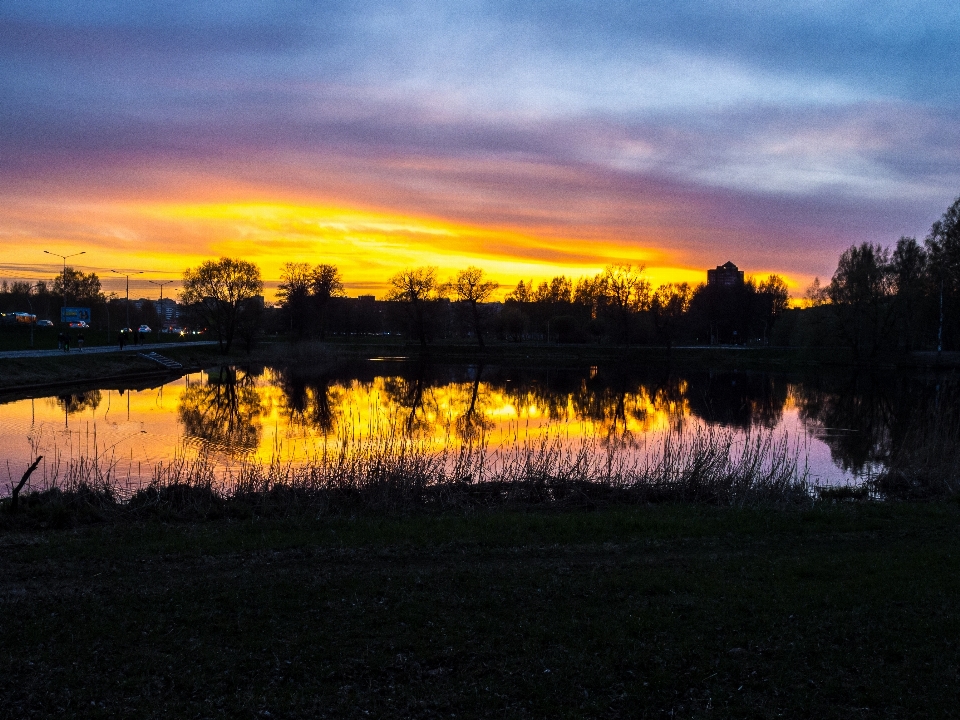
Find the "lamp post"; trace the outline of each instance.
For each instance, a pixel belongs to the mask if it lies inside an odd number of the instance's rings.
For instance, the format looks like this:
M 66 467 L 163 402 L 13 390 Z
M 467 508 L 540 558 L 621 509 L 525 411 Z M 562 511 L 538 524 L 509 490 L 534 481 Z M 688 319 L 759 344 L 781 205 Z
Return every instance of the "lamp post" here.
M 126 278 L 126 293 L 125 297 L 126 319 L 126 327 L 130 328 L 129 311 L 129 278 L 131 274 L 143 274 L 144 271 L 136 271 L 132 273 L 125 273 L 114 270 L 110 271 Z
M 85 254 L 85 251 L 81 251 L 76 253 L 64 255 L 46 250 L 43 250 L 44 253 L 61 257 L 63 260 L 63 271 L 62 275 L 63 289 L 63 308 L 66 308 L 66 279 L 65 275 L 66 265 L 66 259 L 72 257 Z M 61 322 L 64 320 L 61 317 Z
M 163 296 L 163 286 L 175 281 L 171 280 L 165 281 L 157 281 L 149 280 L 150 283 L 160 286 L 160 293 L 158 317 L 159 317 L 158 338 L 159 343 L 164 317 L 164 308 L 162 304 Z
M 36 317 L 32 306 L 32 302 L 30 298 L 30 292 L 39 286 L 39 283 L 28 286 L 26 295 L 28 304 L 30 308 L 30 314 L 34 316 L 33 322 L 30 323 L 30 347 L 34 348 L 34 329 L 36 325 Z

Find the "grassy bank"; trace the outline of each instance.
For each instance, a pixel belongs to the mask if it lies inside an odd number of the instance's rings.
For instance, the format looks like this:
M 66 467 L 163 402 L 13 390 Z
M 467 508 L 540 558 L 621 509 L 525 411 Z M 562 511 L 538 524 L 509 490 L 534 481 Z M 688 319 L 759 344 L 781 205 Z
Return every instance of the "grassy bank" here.
M 598 436 L 571 443 L 561 434 L 536 438 L 503 449 L 480 439 L 475 443 L 449 443 L 439 448 L 392 427 L 361 435 L 346 429 L 330 444 L 302 461 L 250 459 L 228 468 L 206 453 L 154 465 L 148 485 L 130 482 L 124 464 L 106 449 L 50 459 L 32 485 L 25 485 L 44 457 L 38 459 L 0 502 L 0 529 L 62 528 L 91 523 L 136 521 L 154 517 L 177 521 L 228 518 L 295 518 L 357 514 L 504 508 L 553 510 L 677 502 L 733 506 L 765 504 L 809 505 L 814 492 L 793 448 L 767 431 L 744 436 L 729 430 L 709 428 L 677 436 L 667 432 L 638 456 L 631 443 Z
M 53 356 L 20 358 L 12 357 L 0 358 L 0 390 L 12 393 L 26 387 L 86 385 L 105 379 L 113 379 L 163 371 L 158 365 L 137 356 L 140 348 L 128 346 L 123 352 L 86 354 L 74 349 L 70 352 Z M 317 363 L 335 362 L 337 357 L 356 358 L 360 355 L 352 348 L 333 348 L 320 343 L 293 345 L 284 342 L 262 343 L 251 354 L 236 348 L 228 355 L 220 354 L 217 345 L 195 346 L 181 346 L 181 342 L 170 342 L 159 352 L 190 368 L 205 368 L 221 364 L 233 364 L 302 362 L 316 368 Z M 55 340 L 52 348 L 44 349 L 57 349 Z
M 151 374 L 162 373 L 163 369 L 155 363 L 139 357 L 136 347 L 121 353 L 83 353 L 76 350 L 51 357 L 25 358 L 0 358 L 0 390 L 5 396 L 16 395 L 18 390 L 26 388 L 41 388 L 45 386 L 81 386 L 102 381 Z M 220 359 L 215 346 L 182 347 L 172 344 L 161 353 L 178 361 L 187 367 L 205 367 L 218 363 Z
M 956 503 L 817 505 L 804 510 L 744 509 L 665 505 L 586 512 L 487 512 L 192 524 L 131 523 L 36 533 L 0 534 L 0 588 L 6 621 L 0 627 L 0 717 L 172 717 L 957 717 L 960 638 L 960 507 Z
M 138 375 L 157 372 L 158 368 L 156 364 L 139 357 L 135 353 L 83 354 L 76 351 L 64 356 L 35 358 L 6 358 L 0 361 L 0 390 L 15 394 L 17 390 L 29 387 L 75 383 L 80 384 L 94 382 L 99 379 Z

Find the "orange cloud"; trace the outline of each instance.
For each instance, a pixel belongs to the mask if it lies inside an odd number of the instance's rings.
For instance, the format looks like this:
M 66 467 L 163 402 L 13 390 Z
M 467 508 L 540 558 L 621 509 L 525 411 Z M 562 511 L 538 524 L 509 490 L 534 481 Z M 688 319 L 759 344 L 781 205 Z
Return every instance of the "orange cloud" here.
M 652 283 L 705 280 L 705 269 L 729 259 L 751 270 L 737 249 L 743 247 L 744 233 L 716 220 L 717 206 L 654 184 L 620 183 L 589 169 L 518 160 L 453 160 L 427 157 L 348 158 L 325 156 L 254 158 L 247 162 L 221 163 L 210 169 L 188 164 L 114 168 L 93 180 L 88 173 L 64 169 L 53 190 L 41 181 L 27 182 L 0 207 L 0 244 L 10 262 L 32 266 L 50 259 L 41 250 L 65 253 L 87 250 L 82 267 L 148 270 L 156 277 L 179 278 L 185 268 L 219 255 L 239 256 L 259 263 L 267 281 L 277 281 L 284 261 L 330 262 L 339 266 L 349 289 L 380 293 L 387 278 L 404 266 L 437 265 L 443 278 L 468 265 L 480 265 L 507 290 L 521 280 L 543 280 L 561 273 L 575 278 L 596 273 L 611 262 L 644 265 Z M 53 275 L 56 262 L 46 267 Z

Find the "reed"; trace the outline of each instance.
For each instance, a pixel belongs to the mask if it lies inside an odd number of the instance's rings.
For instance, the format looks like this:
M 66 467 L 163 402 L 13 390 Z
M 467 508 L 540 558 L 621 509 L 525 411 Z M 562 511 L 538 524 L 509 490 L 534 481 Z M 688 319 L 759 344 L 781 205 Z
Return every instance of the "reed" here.
M 311 515 L 500 506 L 559 508 L 667 502 L 731 505 L 808 502 L 812 494 L 806 473 L 786 438 L 764 430 L 746 434 L 718 428 L 698 428 L 680 433 L 668 432 L 639 444 L 628 436 L 595 436 L 573 441 L 559 434 L 532 439 L 512 438 L 497 445 L 482 435 L 470 442 L 454 442 L 451 436 L 439 448 L 424 438 L 411 437 L 392 424 L 385 429 L 371 428 L 367 435 L 349 429 L 297 460 L 278 446 L 268 463 L 250 459 L 227 465 L 208 451 L 178 455 L 172 462 L 156 464 L 148 483 L 123 478 L 122 463 L 108 453 L 58 459 L 40 486 L 21 499 L 23 511 L 53 524 L 148 516 L 190 519 L 256 515 L 261 516 Z

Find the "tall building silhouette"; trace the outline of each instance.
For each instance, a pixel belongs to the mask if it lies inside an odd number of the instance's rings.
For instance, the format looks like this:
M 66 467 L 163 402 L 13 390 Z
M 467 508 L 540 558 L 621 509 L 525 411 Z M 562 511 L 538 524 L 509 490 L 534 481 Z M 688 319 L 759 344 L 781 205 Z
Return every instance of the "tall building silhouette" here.
M 728 261 L 723 264 L 707 271 L 707 285 L 712 286 L 735 287 L 744 285 L 744 272 L 740 270 L 733 262 Z

